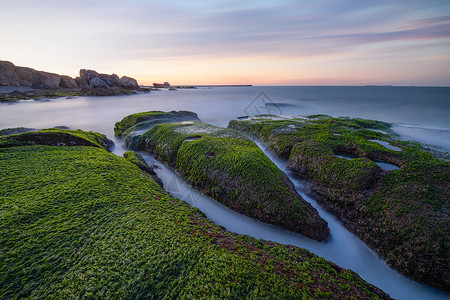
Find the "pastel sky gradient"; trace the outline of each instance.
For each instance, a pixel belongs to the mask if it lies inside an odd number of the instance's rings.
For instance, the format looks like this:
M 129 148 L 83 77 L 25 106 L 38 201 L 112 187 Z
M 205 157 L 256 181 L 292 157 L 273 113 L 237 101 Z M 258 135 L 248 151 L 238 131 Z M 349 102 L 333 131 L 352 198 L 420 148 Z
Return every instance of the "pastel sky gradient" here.
M 79 68 L 94 69 L 102 73 L 113 73 L 135 77 L 142 84 L 165 81 L 175 84 L 243 84 L 266 85 L 357 85 L 376 84 L 450 86 L 450 0 L 257 0 L 238 1 L 232 0 L 132 0 L 128 1 L 110 0 L 79 0 L 75 1 L 53 0 L 0 0 L 0 60 L 8 60 L 18 65 L 77 77 Z

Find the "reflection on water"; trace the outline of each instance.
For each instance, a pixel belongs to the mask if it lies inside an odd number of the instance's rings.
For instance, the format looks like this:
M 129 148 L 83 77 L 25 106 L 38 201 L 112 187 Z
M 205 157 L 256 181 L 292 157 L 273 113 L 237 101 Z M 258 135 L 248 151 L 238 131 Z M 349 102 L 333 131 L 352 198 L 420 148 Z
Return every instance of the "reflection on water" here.
M 79 97 L 71 100 L 59 99 L 43 102 L 25 101 L 14 104 L 0 104 L 0 128 L 20 127 L 45 128 L 64 125 L 74 129 L 97 131 L 105 134 L 117 144 L 112 153 L 122 155 L 126 150 L 122 147 L 123 142 L 115 137 L 113 130 L 115 122 L 132 113 L 154 110 L 190 110 L 196 112 L 202 121 L 216 125 L 226 127 L 229 120 L 245 115 L 244 111 L 262 89 L 275 102 L 291 104 L 281 107 L 282 114 L 291 115 L 326 114 L 334 116 L 345 116 L 369 118 L 390 122 L 400 122 L 424 126 L 419 129 L 400 125 L 394 127 L 395 131 L 402 134 L 408 138 L 425 139 L 429 142 L 450 149 L 449 139 L 450 120 L 446 117 L 450 108 L 447 99 L 450 89 L 415 88 L 407 89 L 372 88 L 282 87 L 240 87 L 236 88 L 191 89 L 174 92 L 162 91 L 130 96 L 100 97 Z M 320 214 L 329 224 L 331 231 L 331 240 L 326 243 L 319 243 L 271 225 L 264 224 L 256 220 L 237 214 L 191 188 L 172 171 L 156 161 L 160 168 L 155 170 L 173 195 L 201 209 L 210 219 L 232 231 L 279 242 L 303 247 L 340 265 L 358 272 L 364 279 L 399 299 L 446 299 L 446 295 L 428 287 L 416 283 L 404 278 L 389 268 L 362 242 L 349 232 L 331 215 L 321 209 L 314 200 L 304 193 L 306 189 L 301 181 L 292 180 L 303 197 L 317 208 Z M 415 100 L 409 108 L 398 111 L 398 105 L 390 105 L 398 100 L 405 109 L 408 99 Z M 270 156 L 282 170 L 286 171 L 285 164 Z M 144 155 L 151 165 L 155 160 L 148 155 Z M 434 98 L 427 97 L 430 91 L 438 95 Z M 446 129 L 437 130 L 426 126 Z
M 398 147 L 392 145 L 388 142 L 385 141 L 372 139 L 373 140 L 368 140 L 374 142 L 375 142 L 383 146 L 388 149 L 390 149 L 396 151 L 402 151 L 402 149 Z
M 399 167 L 395 165 L 382 161 L 378 160 L 373 161 L 384 170 L 388 171 L 397 170 L 399 169 Z

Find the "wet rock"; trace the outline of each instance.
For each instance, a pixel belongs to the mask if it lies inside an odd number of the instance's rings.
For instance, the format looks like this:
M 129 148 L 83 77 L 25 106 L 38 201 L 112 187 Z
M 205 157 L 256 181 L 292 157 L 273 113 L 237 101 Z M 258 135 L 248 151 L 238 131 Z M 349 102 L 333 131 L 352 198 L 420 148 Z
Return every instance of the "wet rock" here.
M 63 146 L 89 146 L 103 148 L 109 151 L 110 147 L 114 145 L 114 143 L 102 134 L 92 132 L 88 132 L 80 130 L 68 130 L 52 128 L 53 129 L 47 129 L 36 131 L 28 131 L 24 133 L 4 136 L 0 136 L 0 148 L 34 145 Z
M 18 134 L 28 132 L 35 131 L 38 129 L 22 127 L 18 127 L 16 128 L 8 128 L 0 130 L 0 136 L 5 135 L 5 136 L 14 134 Z
M 415 280 L 449 292 L 450 288 L 450 271 L 448 264 L 450 257 L 448 237 L 450 233 L 450 227 L 448 222 L 450 190 L 448 184 L 450 180 L 450 166 L 448 156 L 440 161 L 433 153 L 425 152 L 420 145 L 396 139 L 390 128 L 390 124 L 372 120 L 352 119 L 347 117 L 335 118 L 324 116 L 317 118 L 310 116 L 308 120 L 271 121 L 262 116 L 249 119 L 239 119 L 230 121 L 229 128 L 250 134 L 262 140 L 279 156 L 288 160 L 288 167 L 298 176 L 309 181 L 320 205 L 330 211 L 351 231 L 381 255 L 390 266 Z M 386 168 L 380 161 L 391 164 L 388 170 L 382 170 L 379 165 Z M 337 157 L 343 152 L 353 157 Z M 387 147 L 392 143 L 402 148 Z
M 143 171 L 150 175 L 155 182 L 161 187 L 163 187 L 163 183 L 161 179 L 159 178 L 154 170 L 155 166 L 150 166 L 146 163 L 144 159 L 140 154 L 133 151 L 128 151 L 123 154 L 123 157 L 137 166 Z
M 299 233 L 312 239 L 322 241 L 328 237 L 329 231 L 326 221 L 320 218 L 316 210 L 297 193 L 293 185 L 285 174 L 248 138 L 231 130 L 210 125 L 199 121 L 195 113 L 189 112 L 148 112 L 127 116 L 120 122 L 116 123 L 115 132 L 127 140 L 132 140 L 132 145 L 155 154 L 157 158 L 175 168 L 191 185 L 237 212 Z

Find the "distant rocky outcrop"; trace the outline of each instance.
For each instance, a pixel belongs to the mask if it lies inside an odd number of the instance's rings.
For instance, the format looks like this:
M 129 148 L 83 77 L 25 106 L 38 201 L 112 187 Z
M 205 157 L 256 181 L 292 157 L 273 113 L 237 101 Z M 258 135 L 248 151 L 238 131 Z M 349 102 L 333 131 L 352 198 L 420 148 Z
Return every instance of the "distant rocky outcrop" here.
M 75 81 L 80 88 L 121 88 L 134 90 L 139 88 L 138 84 L 136 80 L 132 78 L 124 76 L 120 78 L 115 74 L 110 75 L 106 74 L 100 74 L 93 70 L 80 69 L 80 77 L 76 77 Z
M 0 61 L 0 86 L 9 86 L 28 87 L 36 89 L 84 89 L 84 90 L 99 89 L 102 91 L 98 93 L 93 92 L 100 95 L 117 94 L 117 89 L 135 90 L 139 89 L 139 85 L 135 79 L 125 76 L 120 78 L 115 74 L 110 75 L 106 74 L 100 74 L 93 70 L 80 69 L 80 76 L 74 79 L 68 76 L 40 71 L 25 67 L 19 67 L 8 61 Z

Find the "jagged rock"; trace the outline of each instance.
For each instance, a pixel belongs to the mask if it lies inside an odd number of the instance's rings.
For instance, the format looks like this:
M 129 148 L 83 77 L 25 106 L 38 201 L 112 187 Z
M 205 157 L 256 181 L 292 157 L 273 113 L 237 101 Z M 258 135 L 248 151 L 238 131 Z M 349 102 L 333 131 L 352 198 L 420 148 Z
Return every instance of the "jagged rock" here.
M 73 89 L 79 88 L 92 90 L 97 89 L 101 91 L 87 92 L 95 95 L 114 95 L 123 94 L 128 90 L 135 90 L 140 88 L 137 82 L 134 78 L 124 76 L 121 78 L 115 74 L 100 74 L 93 70 L 81 69 L 80 76 L 74 79 L 68 76 L 60 75 L 41 71 L 37 71 L 33 69 L 24 67 L 16 67 L 13 63 L 6 61 L 0 61 L 0 86 L 18 86 L 31 87 L 37 89 L 58 89 L 62 88 Z
M 100 74 L 93 70 L 80 69 L 80 77 L 77 77 L 76 80 L 79 87 L 84 88 L 99 88 L 97 87 L 106 88 L 112 88 L 116 87 L 121 88 L 126 88 L 118 76 L 115 74 L 110 75 L 106 74 Z
M 101 79 L 98 77 L 96 77 L 92 79 L 90 83 L 90 87 L 97 88 L 104 88 L 108 87 L 107 83 L 106 83 Z

